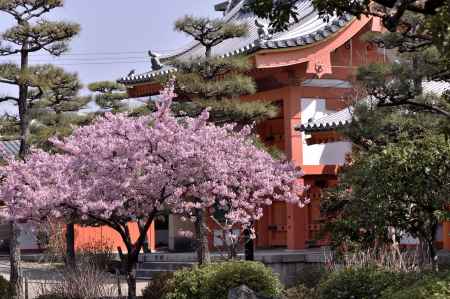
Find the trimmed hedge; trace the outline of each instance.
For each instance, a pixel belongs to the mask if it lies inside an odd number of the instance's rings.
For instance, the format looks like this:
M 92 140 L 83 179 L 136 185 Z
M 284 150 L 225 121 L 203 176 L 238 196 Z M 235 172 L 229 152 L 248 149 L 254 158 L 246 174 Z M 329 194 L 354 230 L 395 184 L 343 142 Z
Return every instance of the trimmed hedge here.
M 279 297 L 282 293 L 283 287 L 277 276 L 273 273 L 271 269 L 258 262 L 238 261 L 229 262 L 214 263 L 200 267 L 196 267 L 192 269 L 185 269 L 174 272 L 174 277 L 170 280 L 169 292 L 164 298 L 169 299 L 204 299 L 208 298 L 217 299 L 227 299 L 229 290 L 240 286 L 244 284 L 257 293 L 268 298 L 274 298 Z

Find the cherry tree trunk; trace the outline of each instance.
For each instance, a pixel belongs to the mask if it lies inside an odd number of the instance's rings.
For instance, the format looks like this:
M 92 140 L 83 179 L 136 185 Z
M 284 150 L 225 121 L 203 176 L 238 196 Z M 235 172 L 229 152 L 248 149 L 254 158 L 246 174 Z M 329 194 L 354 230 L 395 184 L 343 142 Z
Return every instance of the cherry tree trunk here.
M 244 244 L 245 260 L 249 261 L 253 261 L 254 259 L 254 241 L 251 237 L 251 233 L 249 229 L 245 229 L 244 232 Z
M 20 230 L 16 222 L 12 221 L 10 223 L 10 293 L 13 299 L 22 299 L 21 271 L 20 262 L 21 260 L 20 245 L 19 239 L 20 235 Z
M 209 250 L 208 234 L 208 230 L 206 225 L 205 212 L 203 209 L 197 209 L 196 212 L 196 217 L 195 226 L 197 246 L 197 260 L 200 265 L 206 264 L 211 262 Z
M 65 263 L 66 261 L 66 266 L 69 267 L 73 268 L 76 266 L 75 247 L 75 227 L 74 223 L 68 223 L 66 226 L 66 258 Z
M 127 283 L 128 287 L 128 299 L 136 299 L 137 294 L 136 289 L 137 261 L 139 259 L 132 254 L 128 254 L 126 255 L 121 255 L 123 256 L 123 260 L 122 261 L 125 267 Z

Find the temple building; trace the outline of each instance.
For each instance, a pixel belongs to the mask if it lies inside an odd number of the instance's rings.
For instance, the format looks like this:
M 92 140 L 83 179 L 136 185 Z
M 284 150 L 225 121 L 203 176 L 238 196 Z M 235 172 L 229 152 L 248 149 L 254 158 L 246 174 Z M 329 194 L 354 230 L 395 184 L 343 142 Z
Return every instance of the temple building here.
M 290 160 L 304 171 L 303 183 L 312 186 L 307 193 L 312 202 L 304 208 L 280 202 L 276 202 L 265 210 L 264 216 L 257 224 L 257 247 L 262 248 L 278 247 L 292 249 L 302 249 L 326 244 L 326 240 L 318 240 L 317 235 L 321 224 L 320 205 L 321 189 L 331 186 L 336 183 L 337 170 L 344 162 L 345 156 L 351 149 L 351 144 L 337 137 L 332 131 L 319 134 L 318 138 L 326 138 L 327 142 L 311 142 L 308 133 L 297 131 L 297 127 L 308 124 L 325 116 L 339 111 L 347 106 L 357 68 L 361 65 L 385 60 L 384 52 L 362 38 L 367 32 L 380 32 L 382 28 L 379 19 L 363 16 L 359 19 L 350 16 L 334 17 L 324 20 L 317 12 L 310 1 L 301 1 L 298 6 L 298 21 L 289 25 L 286 31 L 271 34 L 266 20 L 258 18 L 244 7 L 244 1 L 226 1 L 215 6 L 216 10 L 223 12 L 223 19 L 227 22 L 247 23 L 250 32 L 244 37 L 229 39 L 214 47 L 211 55 L 227 57 L 235 55 L 246 55 L 253 66 L 250 74 L 257 83 L 257 93 L 241 99 L 249 101 L 268 101 L 276 103 L 282 109 L 279 117 L 265 121 L 258 126 L 258 133 L 266 144 L 276 146 L 283 151 Z M 167 55 L 159 55 L 150 51 L 151 63 L 152 68 L 147 72 L 124 77 L 117 81 L 126 86 L 130 98 L 157 95 L 161 87 L 158 82 L 157 77 L 177 72 L 170 64 L 173 59 L 184 60 L 204 56 L 205 48 L 195 41 Z M 172 219 L 169 223 L 168 243 L 170 249 L 176 249 L 177 237 L 174 230 L 176 220 Z
M 304 138 L 305 142 L 311 146 L 328 145 L 342 138 L 335 132 L 339 129 L 343 128 L 351 123 L 353 118 L 352 116 L 353 108 L 349 106 L 337 112 L 334 112 L 315 119 L 311 119 L 307 121 L 303 121 L 297 126 L 297 130 L 301 133 Z M 450 83 L 441 81 L 426 81 L 422 82 L 423 94 L 432 94 L 440 97 L 446 92 L 450 91 Z M 446 222 L 442 223 L 436 232 L 436 240 L 438 248 L 442 248 L 446 250 L 450 250 L 450 222 Z M 419 240 L 408 236 L 403 236 L 399 243 L 404 246 L 414 246 L 419 244 Z

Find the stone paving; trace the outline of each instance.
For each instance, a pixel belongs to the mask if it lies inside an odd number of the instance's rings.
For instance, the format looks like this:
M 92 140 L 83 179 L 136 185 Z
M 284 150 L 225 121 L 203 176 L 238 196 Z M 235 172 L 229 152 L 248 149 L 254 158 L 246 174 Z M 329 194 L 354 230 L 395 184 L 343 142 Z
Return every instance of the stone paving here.
M 62 265 L 45 263 L 27 262 L 22 262 L 22 269 L 24 274 L 28 279 L 29 299 L 34 299 L 39 295 L 41 291 L 44 286 L 49 286 L 53 283 L 60 279 L 59 271 Z M 4 257 L 0 257 L 0 273 L 4 278 L 9 279 L 9 275 L 10 269 L 9 261 Z M 137 283 L 137 292 L 139 296 L 143 289 L 147 284 L 147 281 L 139 280 Z M 122 293 L 126 295 L 127 287 L 125 278 L 121 277 L 121 285 Z M 112 275 L 112 278 L 115 282 L 116 278 Z

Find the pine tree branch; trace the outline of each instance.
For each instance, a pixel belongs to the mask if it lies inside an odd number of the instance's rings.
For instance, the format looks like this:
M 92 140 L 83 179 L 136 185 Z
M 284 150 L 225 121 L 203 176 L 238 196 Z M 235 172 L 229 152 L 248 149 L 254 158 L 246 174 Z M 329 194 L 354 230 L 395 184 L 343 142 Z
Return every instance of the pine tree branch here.
M 20 52 L 20 49 L 4 48 L 0 48 L 0 56 L 7 56 L 16 54 Z
M 41 7 L 41 10 L 34 13 L 31 12 L 39 8 L 35 7 L 33 7 L 23 12 L 22 16 L 28 14 L 28 16 L 23 19 L 27 21 L 28 21 L 32 19 L 33 18 L 38 18 L 42 16 L 44 14 L 50 11 L 53 7 L 47 5 L 43 5 L 45 6 Z
M 405 6 L 407 10 L 414 12 L 422 13 L 427 14 L 436 14 L 436 9 L 444 5 L 446 1 L 440 0 L 374 0 L 374 2 L 390 8 L 401 6 Z
M 435 112 L 448 118 L 450 118 L 450 111 L 447 111 L 434 105 L 430 104 L 416 102 L 409 100 L 402 100 L 404 101 L 388 102 L 389 103 L 382 102 L 378 103 L 379 108 L 380 107 L 393 107 L 407 105 L 418 107 Z
M 32 95 L 29 96 L 30 100 L 32 101 L 38 99 L 39 99 L 43 96 L 44 92 L 42 88 L 40 86 L 36 86 L 34 87 L 38 89 L 38 92 L 36 94 Z

